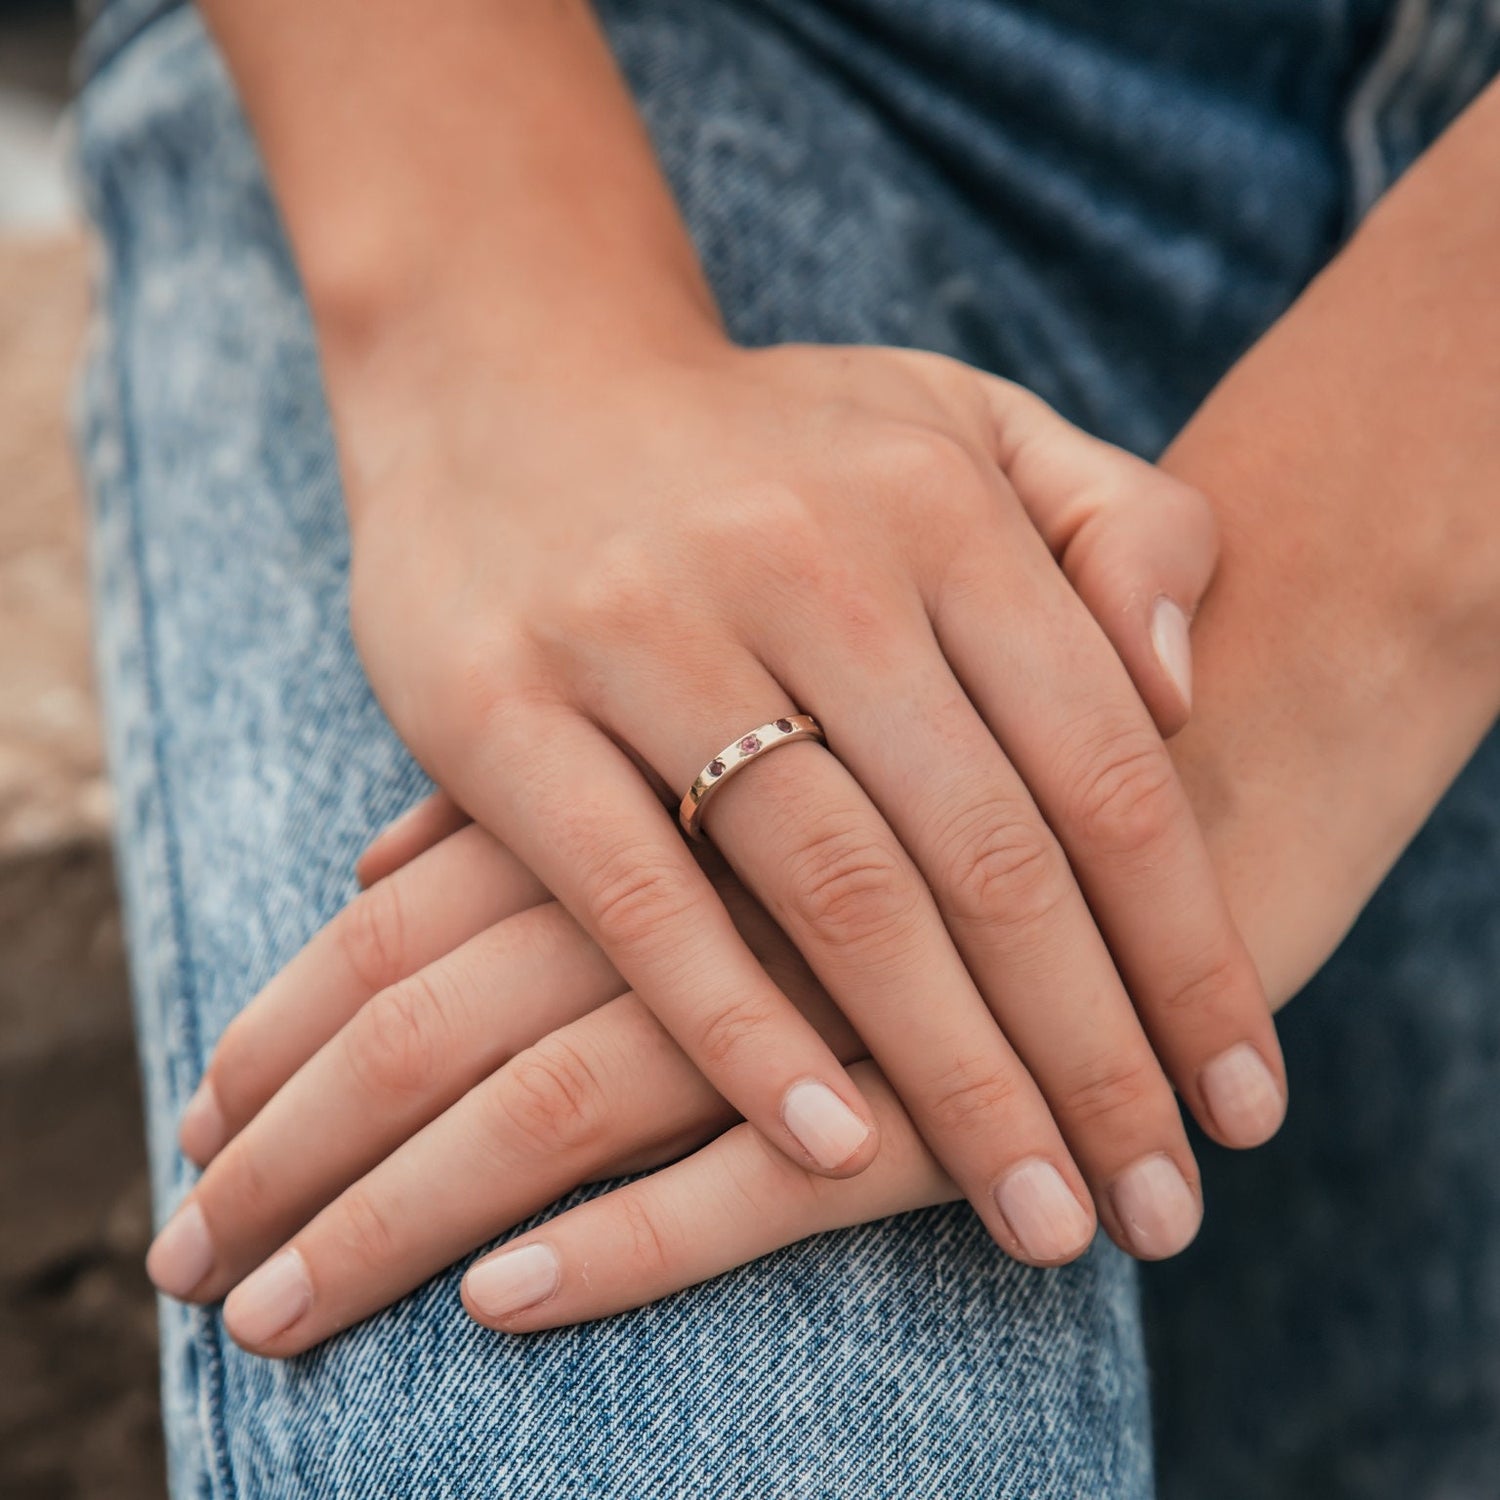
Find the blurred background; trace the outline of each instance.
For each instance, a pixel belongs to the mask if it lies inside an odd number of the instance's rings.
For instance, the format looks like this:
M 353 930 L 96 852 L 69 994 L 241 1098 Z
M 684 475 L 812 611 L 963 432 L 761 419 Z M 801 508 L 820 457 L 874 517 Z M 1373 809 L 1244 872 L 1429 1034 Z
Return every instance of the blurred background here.
M 150 1230 L 137 1076 L 107 831 L 109 820 L 89 654 L 82 515 L 67 436 L 69 388 L 86 322 L 88 257 L 66 182 L 66 108 L 74 24 L 68 0 L 0 0 L 0 1496 L 5 1500 L 132 1500 L 165 1495 L 158 1423 L 154 1301 L 141 1265 Z

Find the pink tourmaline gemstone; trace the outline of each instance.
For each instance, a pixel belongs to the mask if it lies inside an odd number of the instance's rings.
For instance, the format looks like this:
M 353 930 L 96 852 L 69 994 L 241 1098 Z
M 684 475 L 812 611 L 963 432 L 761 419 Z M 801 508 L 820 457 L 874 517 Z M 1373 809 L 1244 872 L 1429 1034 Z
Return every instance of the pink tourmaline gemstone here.
M 761 742 L 757 735 L 751 734 L 743 738 L 739 743 L 738 748 L 744 755 L 753 753 L 761 748 Z

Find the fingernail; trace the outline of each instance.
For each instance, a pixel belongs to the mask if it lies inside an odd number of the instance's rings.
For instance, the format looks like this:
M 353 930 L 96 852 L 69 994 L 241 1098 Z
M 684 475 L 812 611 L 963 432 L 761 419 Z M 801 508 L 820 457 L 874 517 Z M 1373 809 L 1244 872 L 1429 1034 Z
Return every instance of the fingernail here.
M 305 1263 L 299 1252 L 289 1247 L 277 1253 L 231 1292 L 224 1306 L 225 1324 L 237 1341 L 250 1344 L 264 1343 L 285 1331 L 307 1311 L 312 1302 L 312 1289 Z
M 465 1277 L 464 1286 L 473 1305 L 487 1317 L 499 1318 L 535 1305 L 555 1292 L 561 1280 L 561 1266 L 556 1254 L 547 1244 L 535 1243 L 504 1252 L 474 1265 Z
M 1027 1255 L 1033 1259 L 1046 1262 L 1068 1259 L 1082 1250 L 1093 1236 L 1092 1217 L 1086 1212 L 1055 1167 L 1041 1159 L 1031 1159 L 1014 1168 L 999 1184 L 994 1192 L 999 1209 Z
M 809 1080 L 794 1084 L 785 1094 L 782 1110 L 783 1124 L 812 1158 L 824 1169 L 836 1168 L 853 1156 L 870 1134 L 870 1128 L 829 1088 L 820 1082 Z
M 1214 1122 L 1227 1141 L 1242 1147 L 1259 1145 L 1276 1133 L 1285 1115 L 1285 1100 L 1273 1075 L 1257 1049 L 1248 1043 L 1240 1043 L 1228 1049 L 1205 1065 L 1200 1074 L 1200 1087 Z
M 415 822 L 418 816 L 427 805 L 427 800 L 423 799 L 396 816 L 379 830 L 366 848 L 366 853 L 390 837 L 400 832 Z
M 1201 1223 L 1201 1207 L 1175 1163 L 1166 1155 L 1152 1155 L 1135 1162 L 1116 1179 L 1110 1196 L 1134 1254 L 1145 1259 L 1162 1259 L 1178 1253 L 1192 1241 Z
M 160 1291 L 175 1298 L 186 1298 L 203 1280 L 213 1264 L 213 1246 L 203 1214 L 195 1202 L 189 1201 L 177 1210 L 151 1245 L 146 1258 L 147 1275 Z
M 1189 622 L 1183 610 L 1170 598 L 1163 597 L 1157 601 L 1152 615 L 1151 634 L 1154 649 L 1159 661 L 1177 688 L 1186 706 L 1190 709 L 1192 701 L 1192 678 Z
M 212 1159 L 224 1145 L 228 1134 L 227 1127 L 214 1086 L 205 1078 L 188 1103 L 181 1117 L 178 1135 L 179 1145 L 186 1156 L 200 1166 Z

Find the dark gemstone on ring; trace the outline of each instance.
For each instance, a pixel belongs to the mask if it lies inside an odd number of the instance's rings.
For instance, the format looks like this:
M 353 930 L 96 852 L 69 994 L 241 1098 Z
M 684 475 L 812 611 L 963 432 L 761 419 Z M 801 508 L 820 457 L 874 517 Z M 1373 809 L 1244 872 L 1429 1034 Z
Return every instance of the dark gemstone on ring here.
M 775 721 L 775 727 L 783 733 L 788 733 L 792 731 L 793 727 L 792 723 L 787 718 L 780 718 Z
M 717 777 L 723 774 L 725 767 L 725 763 L 717 758 L 711 762 L 707 768 L 707 774 L 712 777 Z

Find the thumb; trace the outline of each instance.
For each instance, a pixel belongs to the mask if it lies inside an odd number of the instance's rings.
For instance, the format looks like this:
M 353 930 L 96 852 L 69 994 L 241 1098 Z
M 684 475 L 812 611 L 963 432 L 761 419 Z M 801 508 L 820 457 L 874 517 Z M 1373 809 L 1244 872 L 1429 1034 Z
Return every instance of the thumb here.
M 983 382 L 993 421 L 996 460 L 1074 588 L 1111 641 L 1164 737 L 1176 733 L 1188 720 L 1192 699 L 1190 625 L 1219 560 L 1217 523 L 1210 503 L 1200 492 L 1125 451 L 1082 432 L 1036 396 L 1009 382 L 985 375 Z

